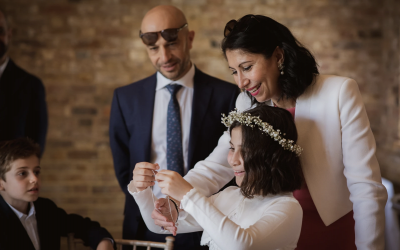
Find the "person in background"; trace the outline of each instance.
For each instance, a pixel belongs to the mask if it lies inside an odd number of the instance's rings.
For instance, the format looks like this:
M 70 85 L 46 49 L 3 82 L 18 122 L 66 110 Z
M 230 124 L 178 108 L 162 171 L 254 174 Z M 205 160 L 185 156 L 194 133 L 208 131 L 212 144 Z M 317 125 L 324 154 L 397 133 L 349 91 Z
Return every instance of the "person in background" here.
M 74 233 L 74 237 L 82 239 L 85 245 L 89 245 L 92 249 L 103 250 L 109 250 L 116 249 L 113 238 L 107 230 L 101 227 L 99 223 L 75 214 L 68 214 L 61 208 L 57 207 L 55 203 L 49 199 L 39 197 L 40 186 L 40 147 L 30 139 L 22 138 L 0 142 L 0 219 L 1 223 L 0 232 L 0 250 L 13 250 L 17 249 L 30 250 L 55 250 L 60 249 L 60 237 L 65 237 L 70 233 Z
M 46 135 L 48 126 L 48 119 L 45 95 L 45 90 L 43 84 L 40 79 L 30 74 L 16 65 L 12 59 L 7 54 L 11 42 L 12 30 L 3 12 L 0 9 L 0 122 L 0 141 L 13 139 L 21 137 L 27 137 L 32 139 L 39 144 L 43 153 L 45 146 Z
M 236 86 L 208 75 L 199 70 L 190 59 L 190 53 L 195 33 L 189 29 L 189 25 L 183 13 L 174 6 L 157 6 L 146 13 L 141 24 L 140 36 L 147 50 L 149 58 L 157 72 L 147 78 L 115 90 L 111 108 L 110 127 L 110 144 L 114 162 L 115 173 L 122 189 L 126 196 L 124 213 L 123 234 L 123 239 L 134 239 L 165 242 L 165 235 L 156 234 L 148 230 L 141 216 L 138 206 L 127 190 L 127 186 L 135 173 L 140 169 L 134 166 L 143 162 L 157 163 L 160 168 L 176 171 L 183 176 L 192 168 L 196 162 L 208 156 L 216 146 L 220 135 L 226 129 L 220 122 L 220 113 L 227 113 L 234 109 L 235 101 L 239 93 Z M 190 233 L 176 236 L 173 249 L 201 249 L 200 243 L 201 233 Z M 157 183 L 154 187 L 154 194 L 159 198 L 163 196 Z

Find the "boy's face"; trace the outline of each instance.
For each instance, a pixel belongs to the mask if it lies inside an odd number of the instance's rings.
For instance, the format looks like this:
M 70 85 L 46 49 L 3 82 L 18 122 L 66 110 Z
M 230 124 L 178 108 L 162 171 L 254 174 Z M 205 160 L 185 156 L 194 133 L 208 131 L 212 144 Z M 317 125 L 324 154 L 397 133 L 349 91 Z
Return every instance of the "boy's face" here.
M 39 160 L 35 154 L 25 159 L 18 159 L 11 163 L 11 169 L 5 175 L 5 181 L 0 178 L 0 194 L 3 196 L 4 200 L 15 208 L 19 210 L 25 210 L 29 202 L 37 201 L 40 185 L 40 181 L 39 177 L 40 171 Z

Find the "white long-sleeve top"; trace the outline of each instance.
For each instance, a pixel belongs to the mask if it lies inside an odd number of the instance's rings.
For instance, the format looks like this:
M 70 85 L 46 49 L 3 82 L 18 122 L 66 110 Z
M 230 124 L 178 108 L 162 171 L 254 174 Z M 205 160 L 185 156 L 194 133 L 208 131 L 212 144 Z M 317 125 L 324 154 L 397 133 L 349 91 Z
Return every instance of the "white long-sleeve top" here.
M 300 235 L 302 220 L 302 210 L 300 205 L 296 199 L 294 199 L 292 193 L 288 193 L 280 195 L 256 196 L 252 199 L 245 198 L 241 193 L 239 187 L 228 187 L 224 191 L 207 198 L 194 188 L 184 196 L 181 202 L 184 209 L 189 215 L 182 220 L 180 218 L 177 233 L 186 233 L 204 230 L 201 242 L 202 245 L 208 245 L 211 250 L 237 250 L 242 249 L 284 250 L 295 249 Z M 163 234 L 169 233 L 154 224 L 151 214 L 154 208 L 152 197 L 152 192 L 150 187 L 138 193 L 132 184 L 127 187 L 134 198 L 139 207 L 143 218 L 150 231 Z

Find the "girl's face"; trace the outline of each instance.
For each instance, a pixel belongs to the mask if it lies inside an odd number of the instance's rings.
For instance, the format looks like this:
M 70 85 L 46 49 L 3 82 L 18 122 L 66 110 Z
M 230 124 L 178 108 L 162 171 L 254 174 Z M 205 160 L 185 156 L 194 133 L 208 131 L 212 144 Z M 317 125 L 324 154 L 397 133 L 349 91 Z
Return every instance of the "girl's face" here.
M 278 80 L 280 73 L 277 65 L 282 61 L 283 63 L 283 50 L 277 47 L 270 58 L 266 59 L 264 55 L 260 54 L 252 54 L 239 49 L 226 51 L 226 55 L 229 67 L 231 70 L 235 80 L 240 89 L 248 91 L 259 102 L 264 102 L 271 99 L 276 103 L 280 98 L 281 92 L 278 86 Z
M 243 159 L 241 155 L 241 151 L 242 137 L 241 127 L 240 126 L 233 129 L 232 128 L 231 135 L 230 148 L 227 159 L 230 165 L 234 171 L 234 173 L 236 177 L 236 182 L 238 186 L 240 186 L 245 175 L 244 164 Z

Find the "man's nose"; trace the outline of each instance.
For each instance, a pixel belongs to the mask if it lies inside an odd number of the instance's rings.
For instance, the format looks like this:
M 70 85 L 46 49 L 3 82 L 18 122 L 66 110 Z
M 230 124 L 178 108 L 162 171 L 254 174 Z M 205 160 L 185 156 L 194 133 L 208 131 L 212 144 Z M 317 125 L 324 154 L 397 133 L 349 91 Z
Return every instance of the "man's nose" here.
M 160 53 L 161 53 L 160 57 L 162 62 L 165 63 L 167 63 L 171 58 L 171 53 L 169 49 L 164 47 L 165 46 L 161 46 Z

